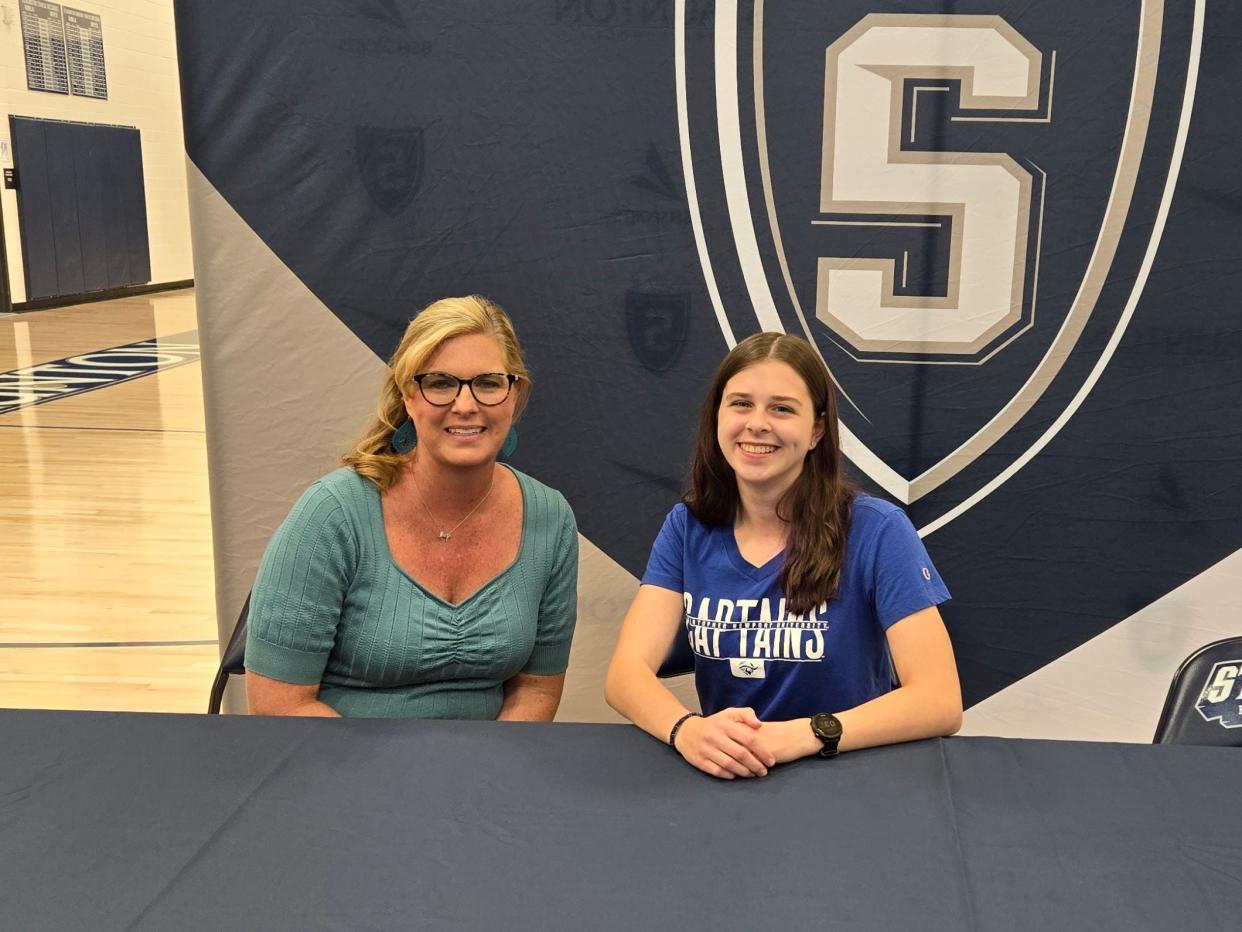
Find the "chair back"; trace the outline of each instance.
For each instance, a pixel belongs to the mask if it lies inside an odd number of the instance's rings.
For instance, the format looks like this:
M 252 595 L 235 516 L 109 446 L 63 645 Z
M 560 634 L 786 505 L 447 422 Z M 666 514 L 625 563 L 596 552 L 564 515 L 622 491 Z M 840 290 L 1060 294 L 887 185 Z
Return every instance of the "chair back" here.
M 694 672 L 694 655 L 683 626 L 679 625 L 677 632 L 660 667 L 657 672 L 657 676 L 661 678 L 674 677 Z
M 248 623 L 248 614 L 250 598 L 248 594 L 232 634 L 223 652 L 218 671 L 212 687 L 209 699 L 208 714 L 219 714 L 224 692 L 230 675 L 243 675 L 245 671 L 245 651 Z
M 1195 651 L 1184 660 L 1174 675 L 1157 725 L 1153 743 L 1193 745 L 1242 746 L 1242 635 L 1213 642 Z

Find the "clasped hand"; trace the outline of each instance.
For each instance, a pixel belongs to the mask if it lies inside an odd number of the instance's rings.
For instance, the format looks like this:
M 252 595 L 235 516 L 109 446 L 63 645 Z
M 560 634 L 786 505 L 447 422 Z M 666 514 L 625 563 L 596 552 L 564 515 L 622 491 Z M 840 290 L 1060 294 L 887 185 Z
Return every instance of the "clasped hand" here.
M 798 721 L 764 723 L 750 707 L 724 709 L 712 715 L 688 719 L 677 733 L 675 748 L 687 762 L 706 773 L 724 779 L 745 778 L 766 775 L 770 767 L 802 756 L 795 750 L 796 742 L 792 740 L 792 727 L 799 725 Z

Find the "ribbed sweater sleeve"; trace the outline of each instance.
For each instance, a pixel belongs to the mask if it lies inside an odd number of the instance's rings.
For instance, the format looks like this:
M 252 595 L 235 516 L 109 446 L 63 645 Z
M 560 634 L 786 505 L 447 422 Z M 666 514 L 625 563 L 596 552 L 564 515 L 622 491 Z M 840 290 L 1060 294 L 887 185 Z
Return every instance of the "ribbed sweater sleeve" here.
M 310 486 L 274 534 L 262 558 L 251 599 L 246 654 L 246 669 L 277 680 L 300 684 L 319 684 L 332 651 L 344 599 L 357 566 L 358 543 L 344 506 L 322 480 Z

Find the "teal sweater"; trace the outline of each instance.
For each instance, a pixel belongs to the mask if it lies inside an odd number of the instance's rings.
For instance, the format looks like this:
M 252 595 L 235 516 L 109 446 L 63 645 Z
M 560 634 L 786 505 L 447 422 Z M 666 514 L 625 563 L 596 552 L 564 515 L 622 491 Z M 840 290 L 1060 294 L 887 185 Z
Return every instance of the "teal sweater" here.
M 516 560 L 462 603 L 450 604 L 424 589 L 395 563 L 387 543 L 377 488 L 349 468 L 341 468 L 316 481 L 299 500 L 267 546 L 252 594 L 246 650 L 246 669 L 274 679 L 297 684 L 320 684 L 319 698 L 344 716 L 495 719 L 503 701 L 502 683 L 520 672 L 549 676 L 566 670 L 575 620 L 578 543 L 573 513 L 562 494 L 515 470 L 524 503 L 522 537 Z

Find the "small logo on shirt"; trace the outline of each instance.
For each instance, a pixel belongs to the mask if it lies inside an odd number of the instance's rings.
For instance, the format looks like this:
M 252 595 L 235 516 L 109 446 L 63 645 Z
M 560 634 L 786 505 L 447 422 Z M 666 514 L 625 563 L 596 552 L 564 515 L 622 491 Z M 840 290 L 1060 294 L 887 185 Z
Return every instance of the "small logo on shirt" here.
M 765 678 L 765 662 L 761 660 L 730 658 L 729 662 L 732 673 L 735 677 L 761 679 Z
M 925 580 L 930 581 L 931 577 L 930 571 L 928 567 L 922 567 L 922 574 Z

